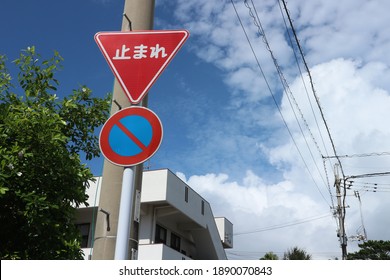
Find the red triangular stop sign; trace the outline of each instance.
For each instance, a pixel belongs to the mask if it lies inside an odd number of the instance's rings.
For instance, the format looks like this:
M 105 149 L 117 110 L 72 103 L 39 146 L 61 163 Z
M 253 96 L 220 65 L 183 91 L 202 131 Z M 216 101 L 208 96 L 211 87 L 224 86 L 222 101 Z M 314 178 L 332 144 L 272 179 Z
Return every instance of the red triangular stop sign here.
M 136 104 L 140 102 L 165 68 L 185 42 L 189 35 L 188 30 L 175 30 L 171 31 L 163 30 L 150 30 L 146 31 L 114 32 L 100 32 L 95 35 L 95 40 L 113 72 L 132 104 Z

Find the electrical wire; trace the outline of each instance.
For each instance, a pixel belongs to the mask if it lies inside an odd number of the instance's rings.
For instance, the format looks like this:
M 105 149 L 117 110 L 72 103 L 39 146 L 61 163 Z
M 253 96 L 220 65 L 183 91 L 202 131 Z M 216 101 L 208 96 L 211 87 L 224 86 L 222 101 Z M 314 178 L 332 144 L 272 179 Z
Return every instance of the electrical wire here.
M 300 53 L 303 63 L 307 72 L 312 90 L 313 95 L 317 104 L 319 111 L 327 132 L 333 151 L 335 157 L 338 163 L 339 168 L 340 168 L 343 180 L 345 181 L 346 177 L 344 171 L 341 161 L 337 153 L 333 138 L 330 132 L 329 126 L 327 122 L 318 96 L 314 87 L 314 84 L 312 76 L 304 55 L 296 32 L 289 12 L 285 0 L 281 0 L 283 4 L 291 29 L 295 39 L 296 44 Z M 346 202 L 346 190 L 344 185 L 343 194 L 342 205 L 339 205 L 341 211 L 339 211 L 341 223 L 340 227 L 341 226 L 345 229 Z M 343 260 L 346 256 L 346 243 L 342 242 Z M 345 236 L 341 237 L 344 238 Z
M 366 182 L 359 182 L 360 184 L 369 185 L 373 185 L 377 187 L 377 186 L 389 186 L 390 188 L 390 183 L 382 183 Z M 388 187 L 384 187 L 386 188 Z
M 333 195 L 331 189 L 330 181 L 328 173 L 326 166 L 326 163 L 324 157 L 323 160 L 323 164 L 324 170 L 326 175 L 325 175 L 327 180 L 328 190 L 331 200 L 331 209 L 335 209 L 335 207 L 333 199 Z
M 326 218 L 331 216 L 332 215 L 328 213 L 323 215 L 312 217 L 311 217 L 282 224 L 265 227 L 260 229 L 243 232 L 239 232 L 234 234 L 234 236 L 237 236 L 251 234 L 256 233 L 273 230 L 279 229 L 287 227 L 295 226 L 301 224 L 310 222 L 321 219 Z
M 329 156 L 325 143 L 324 138 L 321 132 L 317 118 L 312 104 L 303 74 L 300 65 L 294 46 L 293 40 L 292 39 L 287 25 L 285 16 L 283 12 L 283 8 L 278 0 L 278 4 L 281 15 L 283 19 L 283 22 L 285 27 L 286 33 L 288 37 L 295 60 L 297 68 L 300 74 L 301 79 L 306 95 L 307 99 L 309 103 L 314 120 L 323 145 L 324 149 L 326 155 Z M 330 181 L 328 172 L 326 166 L 325 160 L 323 158 L 323 165 L 326 179 L 326 183 L 330 197 L 332 206 L 332 209 L 334 209 L 334 204 Z M 311 132 L 312 138 L 317 148 L 322 157 L 322 153 L 320 148 L 315 138 Z M 328 161 L 331 163 L 329 158 Z
M 240 17 L 237 10 L 233 0 L 231 0 L 231 3 L 234 9 L 239 22 L 241 26 L 248 43 L 254 57 L 256 61 L 256 63 L 263 77 L 269 91 L 276 107 L 288 132 L 297 150 L 305 164 L 307 169 L 308 169 L 306 162 L 305 162 L 302 154 L 293 136 L 291 131 L 288 126 L 280 107 L 272 90 L 263 70 L 260 63 L 258 58 L 255 52 L 251 42 Z
M 337 157 L 341 158 L 345 158 L 362 157 L 380 156 L 389 156 L 390 154 L 390 152 L 374 152 L 372 153 L 366 153 L 358 154 L 344 155 L 340 155 Z M 329 156 L 325 158 L 337 158 L 334 156 Z
M 312 151 L 309 145 L 304 132 L 301 126 L 296 113 L 294 109 L 293 102 L 297 109 L 303 122 L 307 129 L 314 143 L 317 148 L 320 156 L 322 155 L 321 151 L 315 138 L 292 92 L 280 66 L 272 50 L 266 35 L 265 31 L 262 26 L 260 18 L 256 8 L 252 0 L 251 1 L 252 8 L 250 7 L 247 0 L 244 0 L 244 5 L 249 9 L 249 14 L 252 18 L 255 25 L 258 29 L 258 32 L 262 37 L 267 49 L 270 54 L 276 70 L 278 74 L 280 80 L 285 92 L 291 108 L 294 114 L 294 116 L 309 152 L 315 166 L 321 178 L 325 185 L 327 185 L 325 181 L 315 159 Z M 322 197 L 326 202 L 329 206 L 329 204 L 319 187 L 315 182 L 317 189 Z M 251 11 L 253 7 L 255 14 Z
M 352 179 L 364 178 L 371 177 L 388 176 L 390 176 L 390 171 L 386 172 L 384 172 L 370 173 L 357 175 L 347 176 L 345 181 Z
M 317 188 L 325 202 L 329 205 L 329 204 L 325 197 L 322 193 L 309 168 L 299 148 L 289 127 L 288 126 L 286 121 L 271 88 L 264 72 L 261 66 L 248 35 L 243 24 L 240 16 L 239 15 L 233 0 L 231 0 L 231 3 L 235 11 L 237 17 L 239 21 L 246 38 L 248 43 L 255 58 L 258 67 L 261 73 L 270 93 L 281 117 L 296 148 L 313 182 Z M 263 36 L 263 40 L 265 39 L 264 34 L 260 34 Z M 259 22 L 256 26 L 260 26 Z M 244 3 L 248 1 L 244 0 Z M 283 84 L 282 82 L 283 86 L 285 86 L 284 82 Z M 254 16 L 253 19 L 255 20 Z
M 258 260 L 263 257 L 266 253 L 272 252 L 273 254 L 277 255 L 279 260 L 283 260 L 285 252 L 279 251 L 275 251 L 271 250 L 267 251 L 251 251 L 231 250 L 226 251 L 229 260 Z M 328 258 L 334 259 L 338 259 L 339 253 L 340 252 L 310 252 L 310 256 L 311 255 L 313 259 L 318 259 L 316 258 L 322 259 L 324 256 Z
M 343 178 L 345 177 L 344 171 L 342 166 L 341 161 L 337 154 L 334 142 L 327 122 L 318 96 L 314 87 L 314 84 L 312 76 L 304 55 L 303 51 L 298 38 L 289 12 L 285 0 L 281 0 L 283 4 L 291 29 L 293 34 L 304 65 L 308 75 L 313 94 L 320 112 L 321 117 L 325 126 L 328 136 L 330 140 L 334 155 L 338 161 Z
M 351 190 L 360 191 L 377 193 L 381 192 L 390 192 L 390 186 L 387 184 L 378 185 L 377 183 L 363 183 L 352 181 L 354 182 L 349 182 L 349 183 L 346 187 Z
M 361 228 L 363 232 L 363 240 L 366 241 L 367 239 L 367 234 L 364 224 L 364 222 L 362 210 L 362 204 L 360 196 L 358 191 L 355 191 L 355 195 L 357 198 L 359 202 L 360 215 L 361 221 Z
M 294 46 L 294 44 L 287 26 L 286 20 L 279 0 L 278 4 L 281 15 L 283 19 L 283 21 L 285 28 L 294 56 L 298 71 L 299 71 L 302 83 L 305 90 L 306 96 L 310 106 L 316 125 L 317 128 L 325 151 L 325 154 L 328 155 L 328 152 L 325 143 L 324 138 L 321 132 L 317 118 L 312 104 L 306 84 L 300 65 Z M 313 136 L 313 141 L 314 141 L 318 151 L 322 154 L 321 150 L 317 142 Z
M 361 192 L 365 192 L 380 193 L 390 193 L 390 190 L 383 190 L 377 189 L 379 190 L 373 189 L 360 188 L 360 189 L 357 190 Z

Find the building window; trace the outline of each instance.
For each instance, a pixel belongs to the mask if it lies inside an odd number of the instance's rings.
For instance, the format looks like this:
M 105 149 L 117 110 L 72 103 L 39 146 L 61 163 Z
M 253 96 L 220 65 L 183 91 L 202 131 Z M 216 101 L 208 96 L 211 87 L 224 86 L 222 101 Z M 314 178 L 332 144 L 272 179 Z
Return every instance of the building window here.
M 180 248 L 181 238 L 175 234 L 173 232 L 171 235 L 171 242 L 170 247 L 175 250 L 179 252 L 180 252 Z
M 205 208 L 204 210 L 205 206 L 205 203 L 202 199 L 201 204 L 201 214 L 204 215 L 204 214 Z
M 81 241 L 81 248 L 88 248 L 89 241 L 89 237 L 90 225 L 89 223 L 86 223 L 82 224 L 77 224 L 76 227 L 80 232 L 82 238 Z
M 159 225 L 157 223 L 156 227 L 155 236 L 155 243 L 161 243 L 166 244 L 167 240 L 167 230 Z
M 185 202 L 189 203 L 188 202 L 189 188 L 187 187 L 185 187 Z

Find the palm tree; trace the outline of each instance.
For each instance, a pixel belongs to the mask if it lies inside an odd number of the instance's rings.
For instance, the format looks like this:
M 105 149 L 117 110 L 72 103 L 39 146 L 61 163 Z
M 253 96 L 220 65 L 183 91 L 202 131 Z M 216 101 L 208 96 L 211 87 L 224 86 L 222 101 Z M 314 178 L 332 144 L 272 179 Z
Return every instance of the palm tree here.
M 301 249 L 297 247 L 293 247 L 293 248 L 287 250 L 284 254 L 283 260 L 311 260 L 311 255 L 307 253 L 304 249 Z
M 261 258 L 259 259 L 262 260 L 277 260 L 279 259 L 277 255 L 271 251 L 269 252 L 268 252 Z

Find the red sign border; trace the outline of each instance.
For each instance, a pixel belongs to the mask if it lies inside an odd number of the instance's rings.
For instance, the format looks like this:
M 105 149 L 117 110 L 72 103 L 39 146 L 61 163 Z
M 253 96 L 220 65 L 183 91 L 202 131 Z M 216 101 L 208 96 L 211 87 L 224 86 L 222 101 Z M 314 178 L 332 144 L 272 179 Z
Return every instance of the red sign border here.
M 189 32 L 186 30 L 150 30 L 148 31 L 137 31 L 117 32 L 119 31 L 113 32 L 99 32 L 95 34 L 94 38 L 110 67 L 115 76 L 125 93 L 129 100 L 133 104 L 138 104 L 145 96 L 149 90 L 161 74 L 165 69 L 175 55 L 182 46 L 189 36 Z M 121 77 L 117 71 L 110 57 L 101 43 L 99 37 L 102 35 L 118 35 L 141 34 L 164 34 L 164 33 L 168 34 L 177 33 L 185 33 L 182 39 L 157 73 L 155 75 L 137 99 L 133 99 L 130 92 L 125 85 Z
M 127 167 L 136 165 L 144 162 L 154 155 L 160 147 L 162 141 L 163 135 L 163 129 L 161 121 L 157 115 L 152 111 L 145 107 L 135 106 L 131 106 L 123 109 L 117 112 L 110 117 L 103 126 L 100 133 L 99 138 L 99 143 L 100 149 L 104 157 L 110 162 L 116 165 Z M 117 122 L 124 117 L 135 115 L 143 117 L 148 120 L 152 127 L 152 138 L 150 144 L 148 145 L 148 149 L 134 156 L 122 156 L 113 151 L 109 143 L 108 139 L 112 128 L 115 124 Z

